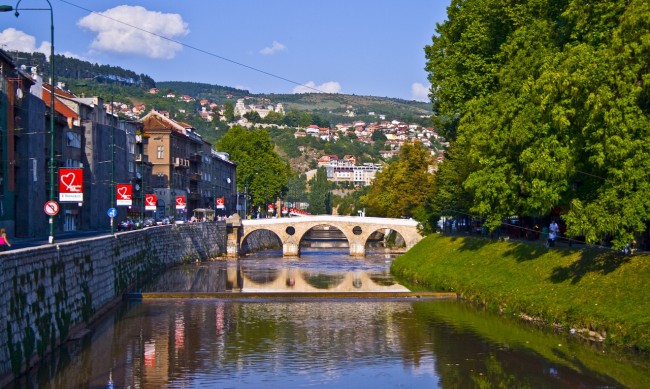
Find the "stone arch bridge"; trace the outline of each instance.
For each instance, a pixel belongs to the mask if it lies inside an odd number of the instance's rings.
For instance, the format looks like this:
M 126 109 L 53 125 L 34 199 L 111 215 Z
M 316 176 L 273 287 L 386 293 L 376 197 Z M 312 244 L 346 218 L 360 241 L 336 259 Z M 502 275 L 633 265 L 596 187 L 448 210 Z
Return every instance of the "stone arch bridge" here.
M 351 256 L 365 256 L 366 244 L 371 235 L 378 231 L 389 229 L 395 231 L 401 235 L 405 242 L 407 251 L 423 238 L 418 231 L 418 222 L 411 219 L 345 216 L 323 215 L 261 219 L 241 220 L 237 214 L 228 220 L 229 229 L 227 253 L 229 257 L 238 257 L 241 245 L 249 235 L 258 230 L 267 230 L 273 232 L 281 241 L 283 248 L 283 256 L 288 257 L 298 257 L 300 253 L 300 243 L 305 234 L 314 227 L 323 226 L 328 226 L 336 228 L 344 234 L 348 242 Z

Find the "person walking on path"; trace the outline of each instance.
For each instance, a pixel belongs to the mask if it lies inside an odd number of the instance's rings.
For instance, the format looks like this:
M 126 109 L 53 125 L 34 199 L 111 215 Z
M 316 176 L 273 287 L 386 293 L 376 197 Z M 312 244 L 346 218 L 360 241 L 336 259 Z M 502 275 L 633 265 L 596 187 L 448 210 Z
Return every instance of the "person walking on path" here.
M 0 252 L 8 250 L 7 249 L 7 247 L 11 247 L 11 245 L 6 235 L 6 233 L 5 228 L 0 228 Z
M 546 247 L 553 247 L 557 238 L 559 234 L 559 227 L 556 221 L 554 220 L 550 223 L 549 228 L 549 234 L 547 242 Z

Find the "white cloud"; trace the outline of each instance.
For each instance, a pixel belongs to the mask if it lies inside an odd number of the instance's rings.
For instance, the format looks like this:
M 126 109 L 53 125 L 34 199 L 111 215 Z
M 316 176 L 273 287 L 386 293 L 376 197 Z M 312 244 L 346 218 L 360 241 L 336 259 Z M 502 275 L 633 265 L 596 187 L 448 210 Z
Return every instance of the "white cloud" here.
M 43 41 L 39 47 L 36 47 L 36 38 L 21 31 L 14 28 L 8 28 L 1 32 L 0 33 L 0 46 L 6 51 L 36 52 L 44 53 L 49 57 L 51 46 L 50 42 Z
M 413 100 L 420 101 L 428 102 L 429 100 L 429 87 L 424 85 L 420 83 L 413 83 L 411 86 L 411 96 Z
M 260 54 L 265 55 L 272 55 L 282 51 L 286 51 L 287 49 L 285 45 L 276 41 L 273 41 L 271 47 L 266 47 L 261 50 L 260 49 Z
M 303 85 L 298 86 L 294 87 L 293 92 L 298 94 L 301 93 L 338 93 L 341 91 L 341 87 L 338 82 L 332 81 L 326 82 L 320 85 L 316 85 L 313 81 L 309 81 L 309 82 Z
M 161 37 L 172 39 L 186 35 L 190 32 L 188 26 L 179 14 L 163 13 L 154 11 L 150 11 L 140 6 L 133 6 L 121 5 L 100 13 L 93 13 L 79 20 L 77 24 L 97 34 L 91 45 L 94 50 L 141 55 L 151 58 L 164 59 L 171 59 L 183 48 L 180 44 Z

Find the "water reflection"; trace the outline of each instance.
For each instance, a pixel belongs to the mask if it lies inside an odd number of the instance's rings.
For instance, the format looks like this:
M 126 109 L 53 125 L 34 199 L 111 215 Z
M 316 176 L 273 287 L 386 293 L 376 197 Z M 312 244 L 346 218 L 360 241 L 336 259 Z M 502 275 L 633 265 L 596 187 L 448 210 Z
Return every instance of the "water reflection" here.
M 586 358 L 580 345 L 562 344 L 562 339 L 553 335 L 536 333 L 531 329 L 523 331 L 531 342 L 547 344 L 565 356 L 545 356 L 542 348 L 533 350 L 506 336 L 500 342 L 485 335 L 482 321 L 491 324 L 492 319 L 466 310 L 456 303 L 441 301 L 408 302 L 400 301 L 243 302 L 200 299 L 134 302 L 127 304 L 109 320 L 96 327 L 91 340 L 78 347 L 71 347 L 50 362 L 53 368 L 42 367 L 42 381 L 23 382 L 20 387 L 79 388 L 104 388 L 110 372 L 117 388 L 256 388 L 283 385 L 320 388 L 360 387 L 463 388 L 500 387 L 515 388 L 605 388 L 640 387 L 649 374 L 593 352 Z M 499 331 L 513 332 L 507 323 Z M 616 379 L 607 374 L 622 374 Z
M 479 388 L 496 387 L 519 388 L 644 388 L 650 379 L 647 366 L 633 364 L 590 349 L 579 343 L 470 308 L 454 301 L 374 301 L 360 299 L 339 301 L 273 301 L 201 299 L 176 300 L 170 299 L 126 303 L 95 327 L 91 335 L 78 342 L 70 342 L 15 386 L 23 388 L 104 388 L 111 373 L 116 388 L 266 388 L 282 386 L 322 388 L 360 387 L 451 388 Z M 290 288 L 285 279 L 293 274 L 294 287 L 320 288 L 355 287 L 355 280 L 383 287 L 396 286 L 387 272 L 386 258 L 350 259 L 345 256 L 326 255 L 292 261 L 262 256 L 213 266 L 185 267 L 166 274 L 157 285 L 189 290 L 209 285 L 210 291 L 223 290 L 238 280 L 227 275 L 232 266 L 244 281 L 244 291 L 254 282 L 267 288 L 277 282 L 280 288 Z
M 157 279 L 141 288 L 141 292 L 224 292 L 229 291 L 244 292 L 363 292 L 408 291 L 408 289 L 396 283 L 389 272 L 390 264 L 395 255 L 385 254 L 371 255 L 365 258 L 352 258 L 338 250 L 321 250 L 307 249 L 299 259 L 284 259 L 279 251 L 268 251 L 247 256 L 237 261 L 221 261 L 198 264 L 190 264 L 171 269 Z

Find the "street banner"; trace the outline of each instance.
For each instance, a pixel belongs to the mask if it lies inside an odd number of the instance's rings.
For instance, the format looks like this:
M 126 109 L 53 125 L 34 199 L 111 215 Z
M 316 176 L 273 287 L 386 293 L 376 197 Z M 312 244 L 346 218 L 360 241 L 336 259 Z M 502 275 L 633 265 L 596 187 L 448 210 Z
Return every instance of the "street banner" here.
M 225 198 L 216 198 L 216 209 L 221 209 L 221 210 L 225 209 Z
M 275 208 L 274 205 L 275 204 L 270 203 L 272 204 L 268 204 L 268 213 L 273 213 Z
M 121 206 L 132 206 L 132 184 L 116 184 L 116 205 Z
M 59 168 L 59 202 L 77 202 L 75 203 L 83 202 L 83 169 L 79 168 Z
M 176 201 L 176 209 L 185 209 L 186 205 L 186 201 L 184 196 L 176 196 L 175 203 Z
M 154 194 L 145 194 L 145 211 L 155 211 L 157 207 L 157 196 Z
M 287 206 L 283 206 L 282 209 L 281 213 L 286 215 L 288 213 L 288 209 Z

